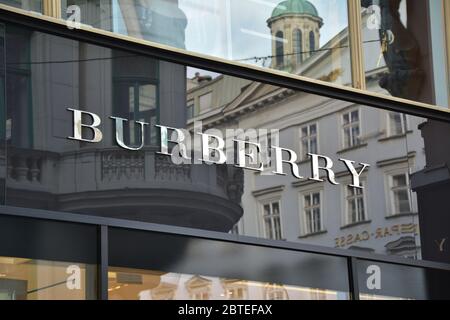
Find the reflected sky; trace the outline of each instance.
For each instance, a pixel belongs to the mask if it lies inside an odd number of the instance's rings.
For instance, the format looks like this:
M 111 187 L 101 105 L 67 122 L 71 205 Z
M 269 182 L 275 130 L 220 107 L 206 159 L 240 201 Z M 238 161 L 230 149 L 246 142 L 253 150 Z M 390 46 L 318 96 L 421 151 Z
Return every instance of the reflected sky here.
M 184 12 L 189 20 L 186 31 L 186 49 L 235 60 L 243 60 L 248 63 L 255 63 L 254 57 L 263 57 L 271 55 L 271 39 L 270 30 L 267 25 L 267 21 L 276 5 L 282 1 L 279 0 L 179 0 L 179 6 Z M 348 25 L 346 0 L 310 0 L 316 7 L 324 23 L 321 32 L 320 47 L 326 43 Z M 265 64 L 268 66 L 270 60 Z

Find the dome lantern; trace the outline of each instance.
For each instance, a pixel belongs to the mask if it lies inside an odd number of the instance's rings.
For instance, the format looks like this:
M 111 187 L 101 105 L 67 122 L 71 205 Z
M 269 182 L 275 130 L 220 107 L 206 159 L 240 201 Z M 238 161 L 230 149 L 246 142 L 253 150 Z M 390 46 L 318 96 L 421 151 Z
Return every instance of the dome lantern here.
M 320 29 L 323 25 L 323 20 L 319 15 L 319 13 L 315 6 L 308 0 L 286 0 L 279 3 L 273 10 L 271 16 L 267 21 L 268 26 L 271 30 L 272 39 L 272 68 L 284 70 L 291 72 L 299 68 L 303 61 L 309 58 L 319 48 L 320 34 Z

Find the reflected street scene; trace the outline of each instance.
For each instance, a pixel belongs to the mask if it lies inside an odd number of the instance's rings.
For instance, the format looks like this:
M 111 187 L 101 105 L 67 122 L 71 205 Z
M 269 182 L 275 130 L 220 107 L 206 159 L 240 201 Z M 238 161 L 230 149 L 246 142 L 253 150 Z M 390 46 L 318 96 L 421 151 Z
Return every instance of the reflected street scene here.
M 450 197 L 450 123 L 377 108 L 241 78 L 41 32 L 9 23 L 0 24 L 0 201 L 3 206 L 79 214 L 211 231 L 280 243 L 303 244 L 338 250 L 447 263 L 450 259 L 444 247 L 450 236 Z M 68 1 L 63 1 L 63 9 L 75 4 L 82 9 L 82 22 L 92 26 L 173 47 L 247 63 L 350 87 L 353 81 L 347 1 L 266 0 L 224 1 L 171 0 L 147 1 Z M 112 232 L 108 276 L 109 299 L 276 300 L 350 300 L 346 258 L 309 254 L 299 257 L 290 252 L 275 252 L 272 258 L 258 251 L 258 245 L 237 254 L 231 243 L 201 243 L 176 238 L 177 251 L 163 252 L 144 246 L 164 240 L 141 235 L 126 241 L 128 235 Z M 440 74 L 432 70 L 434 51 L 425 62 L 427 42 L 420 35 L 420 30 L 409 22 L 418 13 L 407 0 L 379 1 L 376 8 L 370 1 L 360 1 L 366 91 L 436 104 L 448 88 L 438 86 Z M 40 298 L 29 290 L 46 286 L 48 270 L 61 274 L 75 259 L 40 258 L 29 253 L 0 253 L 0 298 Z M 378 294 L 361 290 L 361 299 L 419 299 L 440 296 L 439 277 L 425 268 L 403 273 L 400 267 L 388 273 L 403 286 L 413 275 L 417 282 L 398 289 L 389 287 Z M 75 299 L 92 298 L 96 287 L 92 261 L 82 262 L 83 292 L 75 295 L 58 287 L 41 296 L 48 299 L 62 294 Z M 331 264 L 342 271 L 338 280 L 325 281 Z M 255 273 L 240 270 L 240 260 L 254 263 Z M 360 260 L 358 272 L 365 276 L 369 261 Z M 231 268 L 220 258 L 228 255 Z
M 448 107 L 448 82 L 443 68 L 436 67 L 445 65 L 445 34 L 440 30 L 445 25 L 441 1 L 391 0 L 363 0 L 354 8 L 349 7 L 347 0 L 179 0 L 99 1 L 62 0 L 62 19 L 70 19 L 75 5 L 79 10 L 82 23 L 97 28 L 185 50 L 195 54 L 201 54 L 288 73 L 335 84 L 354 87 L 387 95 Z M 357 74 L 357 59 L 362 60 L 362 74 Z M 350 49 L 351 45 L 361 51 L 360 59 Z M 363 28 L 358 30 L 351 26 L 357 23 Z

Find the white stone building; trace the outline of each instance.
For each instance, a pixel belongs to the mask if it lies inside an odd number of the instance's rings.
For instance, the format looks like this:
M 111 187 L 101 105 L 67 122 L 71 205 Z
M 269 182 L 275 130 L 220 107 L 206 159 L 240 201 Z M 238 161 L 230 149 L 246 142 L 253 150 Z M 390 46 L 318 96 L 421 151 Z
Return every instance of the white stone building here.
M 278 140 L 279 146 L 293 150 L 303 157 L 298 162 L 300 173 L 308 174 L 310 164 L 307 153 L 326 154 L 336 162 L 338 187 L 327 182 L 319 183 L 295 179 L 292 175 L 278 176 L 270 174 L 270 168 L 261 174 L 245 169 L 242 203 L 244 215 L 233 231 L 245 235 L 335 247 L 357 249 L 380 253 L 416 257 L 420 255 L 420 246 L 416 198 L 409 185 L 409 175 L 425 166 L 424 146 L 418 126 L 425 120 L 421 118 L 399 114 L 328 98 L 254 82 L 250 83 L 226 76 L 222 76 L 189 90 L 188 97 L 195 114 L 194 120 L 203 120 L 204 126 L 222 129 L 274 129 L 279 131 L 279 137 L 271 137 L 272 142 Z M 350 70 L 344 66 L 350 60 L 348 32 L 345 28 L 316 52 L 303 55 L 295 64 L 288 58 L 290 69 L 295 68 L 299 74 L 347 85 L 351 83 Z M 277 7 L 268 22 L 272 29 L 275 58 L 279 57 L 276 46 L 283 42 L 276 35 L 296 33 L 303 21 L 307 21 L 305 34 L 312 28 L 308 25 L 315 22 L 317 31 L 323 22 L 311 4 L 306 1 L 285 1 L 309 3 L 306 7 L 284 5 L 285 11 Z M 382 91 L 378 84 L 377 76 L 386 70 L 379 42 L 371 41 L 367 46 L 365 64 L 368 69 L 367 84 L 369 91 Z M 362 175 L 364 190 L 347 187 L 351 177 L 345 174 L 345 167 L 337 162 L 340 157 L 371 165 L 370 169 Z M 198 100 L 206 94 L 225 96 L 228 101 L 210 101 L 207 109 Z M 378 39 L 378 31 L 364 28 L 363 39 Z M 283 49 L 286 57 L 292 57 L 294 43 L 289 39 Z M 341 48 L 338 53 L 334 48 L 338 42 Z M 287 65 L 277 61 L 272 66 Z M 240 91 L 231 86 L 241 85 Z M 368 15 L 363 16 L 364 26 Z M 316 40 L 320 34 L 314 34 Z

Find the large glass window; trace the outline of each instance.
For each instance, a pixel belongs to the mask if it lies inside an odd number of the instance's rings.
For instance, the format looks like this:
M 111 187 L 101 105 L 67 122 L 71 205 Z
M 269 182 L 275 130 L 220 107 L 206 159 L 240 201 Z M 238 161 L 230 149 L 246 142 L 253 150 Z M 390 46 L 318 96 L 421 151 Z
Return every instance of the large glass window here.
M 0 300 L 77 300 L 96 299 L 95 282 L 95 268 L 93 265 L 77 264 L 66 262 L 40 260 L 14 257 L 0 257 Z M 93 282 L 93 285 L 89 284 L 89 281 Z
M 42 12 L 42 0 L 0 0 L 0 4 L 4 4 L 15 7 L 31 11 Z
M 188 101 L 187 106 L 186 113 L 187 111 L 187 120 L 189 120 L 193 118 L 194 117 L 195 107 L 194 101 Z
M 443 4 L 446 0 L 428 0 L 424 1 L 406 0 L 385 0 L 375 1 L 363 0 L 362 5 L 362 42 L 367 89 L 373 91 L 398 97 L 448 107 L 449 100 L 448 93 L 448 72 L 446 68 L 446 46 Z
M 305 126 L 302 126 L 300 130 L 301 140 L 301 160 L 305 160 L 309 159 L 309 154 L 314 153 L 312 154 L 317 154 L 318 152 L 318 130 L 317 125 L 315 122 L 314 124 L 310 124 Z
M 199 97 L 199 106 L 200 110 L 204 112 L 212 108 L 212 93 L 210 92 L 208 93 L 204 94 Z
M 284 59 L 285 61 L 284 52 L 284 44 L 285 40 L 283 31 L 279 31 L 275 34 L 276 50 L 275 49 L 276 57 L 275 56 L 276 63 L 276 67 L 282 69 L 284 68 Z
M 276 0 L 215 0 L 211 1 L 195 0 L 121 1 L 90 1 L 68 0 L 67 6 L 63 6 L 63 18 L 70 18 L 74 11 L 65 11 L 68 6 L 79 5 L 82 22 L 95 27 L 199 53 L 278 70 L 344 85 L 351 85 L 351 81 L 347 9 L 347 0 L 325 1 L 290 0 L 286 1 Z M 304 34 L 305 44 L 302 48 L 301 34 Z
M 88 300 L 97 298 L 97 269 L 96 265 L 97 253 L 96 244 L 97 230 L 96 226 L 85 226 L 73 224 L 23 218 L 0 216 L 0 300 Z
M 360 222 L 363 222 L 367 220 L 366 213 L 363 189 L 351 187 L 346 187 L 346 224 L 352 224 Z
M 109 299 L 142 300 L 287 300 L 311 300 L 316 299 L 345 300 L 349 298 L 346 268 L 346 259 L 341 258 L 240 244 L 178 236 L 112 228 L 109 233 L 110 245 L 109 249 L 110 263 L 108 276 L 109 280 Z M 317 291 L 323 295 L 316 295 Z
M 316 50 L 316 41 L 314 31 L 310 31 L 309 34 L 309 44 L 310 52 L 312 52 Z
M 124 219 L 230 233 L 238 225 L 239 235 L 368 252 L 449 263 L 449 239 L 450 149 L 450 126 L 448 122 L 397 113 L 335 99 L 189 67 L 126 51 L 120 51 L 7 24 L 0 29 L 0 122 L 0 200 L 2 205 Z M 130 237 L 127 231 L 111 231 L 109 287 L 110 298 L 143 299 L 250 299 L 254 297 L 272 299 L 348 299 L 347 259 L 249 246 L 244 247 L 226 243 L 137 233 Z M 8 299 L 50 299 L 60 295 L 71 299 L 93 299 L 96 295 L 97 229 L 83 226 L 21 220 L 17 223 L 0 218 L 0 297 Z M 417 298 L 445 295 L 435 283 L 445 283 L 445 276 L 420 269 L 414 279 L 425 279 L 418 291 L 406 284 L 410 278 L 399 278 L 404 289 L 399 293 L 384 284 L 382 267 L 381 289 L 377 289 L 376 278 L 367 292 L 361 291 L 367 297 Z M 220 136 L 232 146 L 228 164 L 194 163 L 161 154 L 164 147 L 175 153 L 182 137 L 194 137 L 190 155 L 197 161 L 209 153 L 193 153 L 211 142 L 219 149 Z M 237 151 L 243 150 L 255 166 L 251 169 L 238 165 Z M 154 124 L 183 129 L 183 135 L 170 130 L 170 140 Z M 258 153 L 258 143 L 271 145 L 267 163 Z M 306 222 L 300 221 L 310 234 L 299 236 L 299 214 L 303 210 Z M 146 122 L 143 147 L 136 151 L 142 134 L 136 121 Z M 301 133 L 301 148 L 312 154 L 305 160 L 299 152 L 299 129 Z M 123 118 L 125 124 L 123 132 L 110 117 Z M 289 50 L 291 31 L 285 33 L 284 51 Z M 195 109 L 189 122 L 185 107 L 194 105 Z M 323 75 L 333 64 L 325 63 L 319 69 Z M 206 143 L 197 138 L 206 132 L 211 134 Z M 313 63 L 316 59 L 304 53 L 304 62 Z M 142 7 L 138 15 L 150 17 L 149 11 Z M 239 141 L 249 142 L 257 143 L 238 148 Z M 367 265 L 363 270 L 366 276 L 374 270 Z M 305 32 L 303 48 L 308 46 L 308 36 Z M 123 134 L 122 146 L 115 140 Z M 320 131 L 320 151 L 317 147 L 319 127 Z M 293 63 L 286 57 L 283 64 Z
M 342 116 L 343 126 L 343 148 L 351 148 L 357 146 L 361 143 L 360 135 L 361 131 L 360 124 L 360 114 L 359 110 L 352 110 L 354 111 L 344 113 Z
M 408 131 L 408 122 L 407 115 L 398 113 L 396 112 L 390 112 L 388 115 L 388 136 L 398 136 L 406 134 Z
M 412 204 L 410 192 L 409 187 L 409 175 L 405 173 L 397 174 L 389 176 L 389 181 L 391 190 L 390 195 L 391 199 L 391 215 L 400 214 L 407 214 L 412 212 Z
M 81 0 L 49 1 L 42 11 L 41 1 L 9 1 L 0 2 L 13 6 L 48 14 L 75 22 L 80 22 L 94 27 L 197 53 L 277 70 L 342 85 L 351 85 L 374 92 L 437 105 L 448 109 L 449 103 L 448 38 L 448 32 L 442 32 L 449 20 L 449 10 L 445 0 L 428 1 L 402 0 L 361 0 L 361 11 L 352 9 L 352 3 L 347 0 L 285 0 L 216 0 L 212 1 L 194 0 L 149 0 L 135 1 L 129 0 L 89 1 Z
M 33 142 L 33 124 L 30 118 L 25 115 L 32 111 L 33 103 L 30 98 L 31 88 L 31 69 L 29 64 L 20 62 L 29 60 L 31 52 L 30 41 L 31 34 L 27 31 L 23 29 L 14 29 L 13 35 L 10 38 L 10 45 L 18 50 L 19 54 L 15 57 L 11 57 L 10 55 L 6 55 L 7 63 L 6 72 L 7 76 L 6 87 L 6 92 L 7 96 L 11 96 L 9 103 L 15 107 L 6 110 L 6 131 L 5 136 L 7 141 L 20 147 L 26 148 L 31 146 Z M 12 118 L 21 119 L 21 121 L 12 122 Z M 15 92 L 21 92 L 22 94 L 16 95 Z
M 303 194 L 303 214 L 304 220 L 303 222 L 305 226 L 304 230 L 304 234 L 308 235 L 320 232 L 322 231 L 322 219 L 321 208 L 322 208 L 321 201 L 321 192 L 312 192 L 314 193 Z
M 382 254 L 446 262 L 449 248 L 443 240 L 450 236 L 447 226 L 448 170 L 449 123 L 389 111 L 217 73 L 212 70 L 201 70 L 133 53 L 76 41 L 7 24 L 0 42 L 5 59 L 0 59 L 1 84 L 4 88 L 0 101 L 3 108 L 2 137 L 0 169 L 3 203 L 11 206 L 104 216 L 229 233 L 239 223 L 239 235 L 257 237 L 345 249 L 360 249 Z M 166 137 L 155 124 L 182 129 L 191 160 L 176 155 L 181 151 L 177 133 L 169 128 Z M 300 216 L 306 209 L 301 195 L 320 190 L 320 220 L 318 213 L 318 198 L 312 195 L 307 223 Z M 201 161 L 208 154 L 212 157 L 224 155 L 229 162 L 219 164 Z M 96 132 L 91 128 L 96 118 L 102 137 L 99 142 L 92 141 Z M 79 122 L 86 125 L 80 129 L 83 141 L 73 139 Z M 144 122 L 144 144 L 140 149 L 141 127 L 137 121 Z M 117 118 L 124 119 L 123 132 L 117 128 Z M 195 106 L 194 114 L 187 115 L 186 106 Z M 165 146 L 175 157 L 160 154 Z M 82 113 L 81 120 L 74 117 L 74 109 Z M 223 154 L 220 153 L 220 140 L 212 136 L 223 138 Z M 193 275 L 197 273 L 184 270 L 176 273 Z M 203 142 L 200 133 L 212 135 Z M 117 136 L 124 138 L 121 146 L 117 141 Z
M 281 220 L 280 205 L 280 201 L 274 201 L 266 203 L 262 206 L 263 208 L 263 217 L 264 233 L 267 238 L 275 240 L 279 240 L 282 239 L 282 229 Z
M 360 286 L 360 300 L 424 300 L 428 299 L 443 300 L 448 300 L 450 296 L 446 289 L 450 283 L 450 274 L 448 271 L 405 266 L 392 264 L 379 263 L 371 261 L 361 260 L 357 260 L 357 275 Z
M 302 32 L 300 29 L 295 29 L 293 33 L 293 41 L 294 55 L 295 53 L 297 63 L 302 63 L 303 59 L 303 42 L 302 37 L 303 39 Z

